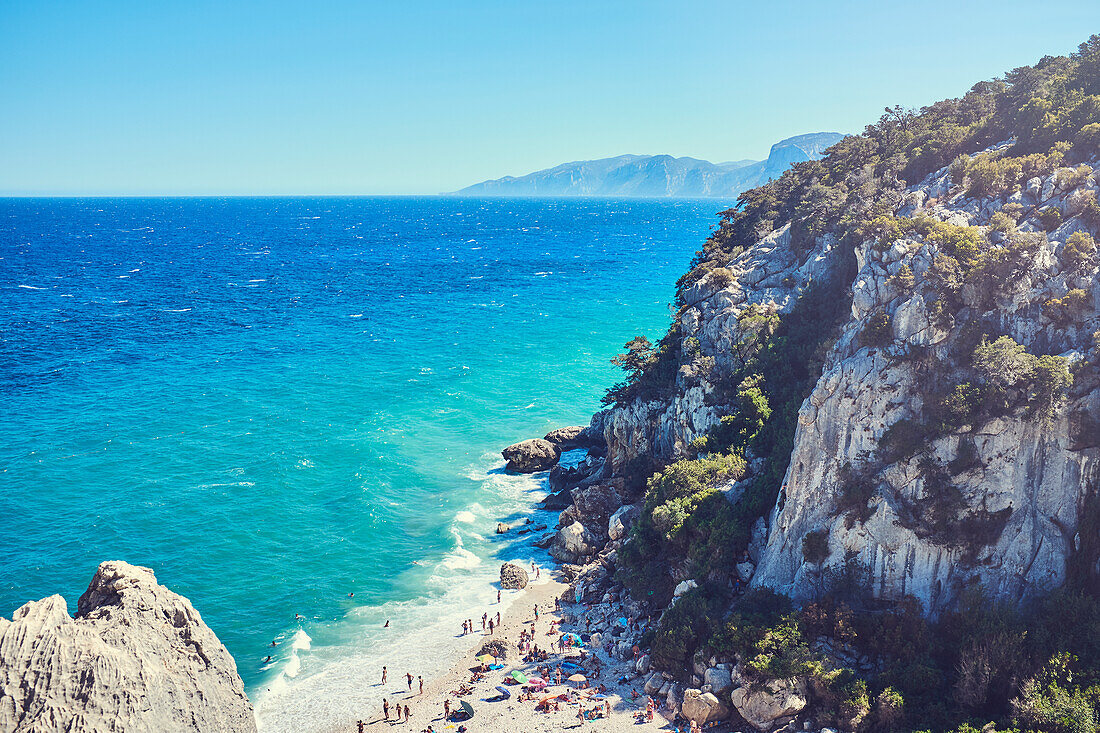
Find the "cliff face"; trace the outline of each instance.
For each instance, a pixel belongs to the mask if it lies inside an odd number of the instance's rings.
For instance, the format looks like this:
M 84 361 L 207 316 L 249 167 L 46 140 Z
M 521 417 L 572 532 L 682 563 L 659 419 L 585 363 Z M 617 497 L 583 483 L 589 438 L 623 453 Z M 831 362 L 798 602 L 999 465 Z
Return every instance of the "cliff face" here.
M 979 415 L 929 440 L 927 456 L 882 456 L 886 430 L 904 420 L 915 421 L 944 386 L 929 379 L 961 380 L 972 345 L 967 343 L 967 325 L 984 324 L 990 332 L 1006 334 L 1033 353 L 1063 355 L 1071 365 L 1083 362 L 1093 348 L 1092 335 L 1099 327 L 1100 289 L 1095 266 L 1075 271 L 1064 266 L 1065 242 L 1074 231 L 1086 228 L 1076 204 L 1084 192 L 1097 190 L 1091 177 L 1071 188 L 1057 183 L 1072 177 L 1066 168 L 1008 197 L 979 201 L 953 190 L 944 170 L 907 192 L 901 212 L 965 226 L 988 226 L 994 214 L 1010 203 L 1025 207 L 1021 232 L 1036 231 L 1039 222 L 1027 213 L 1050 207 L 1068 219 L 1048 236 L 1041 236 L 991 304 L 973 287 L 962 287 L 962 309 L 946 324 L 929 314 L 930 288 L 925 281 L 942 246 L 919 237 L 903 237 L 884 252 L 870 239 L 856 253 L 861 266 L 853 286 L 852 317 L 827 362 L 824 374 L 800 411 L 797 433 L 783 492 L 770 519 L 769 539 L 754 582 L 803 598 L 810 595 L 822 571 L 803 557 L 802 540 L 812 530 L 826 531 L 830 540 L 827 567 L 854 555 L 869 571 L 869 582 L 876 595 L 891 598 L 914 595 L 933 611 L 950 601 L 964 586 L 977 581 L 993 595 L 1013 602 L 1049 592 L 1065 582 L 1069 564 L 1082 547 L 1078 527 L 1099 484 L 1097 437 L 1081 434 L 1082 421 L 1100 414 L 1100 394 L 1094 376 L 1080 370 L 1066 401 L 1046 420 L 1023 408 L 990 418 Z M 844 467 L 864 464 L 873 490 L 863 523 L 837 513 L 836 494 L 852 479 L 841 474 Z M 963 503 L 950 509 L 939 530 L 931 525 L 936 481 L 945 479 L 959 491 Z M 890 343 L 880 347 L 861 346 L 859 336 L 877 313 L 890 317 Z M 1051 318 L 1048 304 L 1074 290 L 1084 291 L 1071 320 Z M 911 290 L 899 287 L 896 274 L 907 266 L 917 281 Z
M 101 563 L 86 592 L 79 598 L 76 618 L 69 617 L 65 600 L 57 595 L 26 604 L 14 612 L 12 620 L 0 619 L 0 731 L 256 731 L 253 713 L 232 657 L 188 600 L 159 585 L 151 570 L 116 561 Z
M 800 409 L 790 462 L 752 581 L 801 600 L 814 596 L 841 567 L 857 567 L 863 583 L 879 598 L 917 597 L 933 613 L 951 603 L 966 586 L 979 582 L 991 595 L 1015 602 L 1060 586 L 1074 567 L 1095 570 L 1097 555 L 1092 537 L 1078 533 L 1100 483 L 1100 397 L 1095 368 L 1087 366 L 1100 320 L 1100 289 L 1095 258 L 1071 265 L 1066 243 L 1074 232 L 1089 229 L 1081 210 L 1098 189 L 1089 167 L 1033 178 L 1011 195 L 978 198 L 952 182 L 947 167 L 900 193 L 896 221 L 923 223 L 889 236 L 871 233 L 855 246 L 856 274 L 850 283 L 851 311 L 825 356 L 823 372 Z M 718 385 L 739 369 L 744 345 L 757 325 L 753 316 L 790 313 L 805 285 L 840 272 L 841 248 L 830 234 L 795 247 L 788 224 L 762 239 L 686 289 L 678 323 L 682 354 L 670 396 L 658 399 L 636 399 L 600 415 L 608 445 L 608 474 L 621 473 L 640 455 L 666 462 L 693 455 L 690 443 L 714 428 L 731 408 Z M 1037 386 L 1007 379 L 996 410 L 969 405 L 950 419 L 938 417 L 956 396 L 978 387 L 973 363 L 980 335 L 1007 335 L 1033 356 L 1060 355 L 1064 360 L 1043 362 L 1073 373 L 1074 383 L 1044 410 L 1035 404 Z M 942 257 L 960 252 L 956 236 L 980 235 L 994 254 L 946 286 Z M 828 539 L 826 556 L 807 559 L 802 542 L 811 532 Z M 1051 232 L 1043 231 L 1053 212 L 1064 222 Z M 726 487 L 731 502 L 739 499 L 735 485 Z M 1005 212 L 1019 220 L 1007 232 Z M 945 288 L 955 305 L 945 313 Z

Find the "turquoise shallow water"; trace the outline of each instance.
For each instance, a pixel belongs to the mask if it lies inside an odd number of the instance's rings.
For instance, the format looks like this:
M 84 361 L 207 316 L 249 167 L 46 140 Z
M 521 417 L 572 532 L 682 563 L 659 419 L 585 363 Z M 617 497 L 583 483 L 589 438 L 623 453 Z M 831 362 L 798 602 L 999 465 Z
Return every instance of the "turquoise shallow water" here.
M 722 203 L 712 201 L 484 200 L 435 198 L 308 198 L 300 199 L 162 199 L 0 200 L 0 387 L 4 396 L 0 429 L 0 614 L 7 616 L 26 601 L 61 592 L 73 608 L 99 560 L 116 559 L 152 566 L 161 582 L 189 597 L 233 653 L 265 729 L 310 730 L 360 704 L 361 677 L 381 656 L 421 667 L 454 649 L 458 620 L 485 598 L 500 557 L 540 558 L 529 546 L 491 534 L 499 518 L 525 515 L 544 487 L 539 479 L 501 474 L 500 447 L 561 425 L 586 422 L 604 389 L 619 376 L 608 360 L 636 332 L 658 337 L 668 325 L 672 285 L 708 231 Z M 395 618 L 393 635 L 378 635 L 381 618 Z

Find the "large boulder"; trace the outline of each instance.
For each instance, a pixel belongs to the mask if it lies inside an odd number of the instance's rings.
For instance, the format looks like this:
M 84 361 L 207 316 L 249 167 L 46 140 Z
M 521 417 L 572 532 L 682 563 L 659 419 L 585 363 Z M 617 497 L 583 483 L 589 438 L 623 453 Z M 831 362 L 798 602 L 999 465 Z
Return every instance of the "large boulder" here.
M 704 684 L 710 686 L 710 691 L 721 699 L 725 699 L 726 695 L 733 689 L 733 684 L 731 678 L 731 669 L 729 665 L 725 664 L 720 664 L 715 667 L 709 668 L 705 670 L 703 677 Z
M 502 456 L 507 460 L 507 470 L 522 473 L 533 473 L 549 469 L 556 464 L 562 452 L 558 446 L 546 440 L 537 438 L 527 440 L 507 447 L 502 452 Z
M 731 694 L 731 701 L 744 720 L 765 733 L 778 727 L 780 723 L 803 710 L 808 705 L 806 684 L 800 680 L 772 680 L 762 685 L 745 685 L 733 690 Z
M 77 615 L 70 618 L 65 600 L 59 594 L 17 608 L 10 621 L 0 618 L 0 731 L 194 731 L 255 732 L 254 715 L 233 658 L 187 599 L 158 584 L 152 570 L 115 561 L 102 563 L 77 605 Z
M 681 714 L 687 719 L 696 723 L 701 726 L 725 719 L 729 714 L 729 708 L 711 692 L 702 692 L 697 689 L 687 689 L 684 693 L 683 702 L 681 706 Z
M 628 505 L 620 508 L 613 513 L 609 519 L 608 526 L 608 535 L 610 540 L 617 540 L 625 538 L 631 526 L 639 515 L 639 509 L 634 505 Z
M 571 562 L 586 556 L 594 554 L 600 549 L 596 540 L 586 528 L 579 522 L 575 522 L 560 529 L 550 550 L 550 554 L 557 559 L 567 562 Z
M 525 588 L 529 581 L 528 575 L 524 568 L 512 563 L 505 563 L 501 565 L 500 574 L 500 582 L 502 588 L 516 590 Z
M 622 500 L 614 488 L 607 484 L 598 484 L 584 488 L 573 489 L 571 493 L 581 521 L 587 526 L 602 528 L 607 526 L 610 515 L 622 506 Z

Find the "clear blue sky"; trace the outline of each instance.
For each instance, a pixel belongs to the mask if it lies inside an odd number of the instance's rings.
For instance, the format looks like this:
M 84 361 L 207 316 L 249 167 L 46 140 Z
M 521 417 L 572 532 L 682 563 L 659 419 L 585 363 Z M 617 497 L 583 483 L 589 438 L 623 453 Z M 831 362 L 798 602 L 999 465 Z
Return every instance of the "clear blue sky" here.
M 919 106 L 964 92 L 975 82 L 1050 54 L 1066 53 L 1100 27 L 1100 3 L 1095 0 L 797 2 L 545 0 L 251 2 L 247 0 L 120 1 L 0 0 L 0 194 L 114 194 L 433 193 L 508 174 L 521 174 L 567 161 L 632 153 L 672 153 L 717 161 L 765 157 L 771 143 L 794 134 L 820 130 L 858 131 L 887 105 Z

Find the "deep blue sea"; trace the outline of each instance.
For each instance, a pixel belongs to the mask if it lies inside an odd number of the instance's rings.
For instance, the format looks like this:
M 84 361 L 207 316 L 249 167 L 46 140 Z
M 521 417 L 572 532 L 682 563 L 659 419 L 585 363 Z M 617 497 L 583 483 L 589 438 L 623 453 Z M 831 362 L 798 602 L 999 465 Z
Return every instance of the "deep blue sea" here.
M 635 333 L 659 337 L 668 325 L 674 283 L 724 207 L 716 201 L 403 198 L 0 199 L 0 564 L 0 616 L 30 600 L 61 592 L 73 609 L 99 561 L 114 558 L 152 567 L 162 583 L 188 597 L 234 655 L 264 730 L 318 730 L 371 702 L 363 684 L 383 662 L 430 677 L 457 648 L 460 619 L 475 616 L 492 595 L 500 558 L 546 561 L 520 537 L 492 533 L 497 521 L 526 516 L 545 491 L 544 478 L 505 475 L 500 448 L 562 425 L 586 423 L 605 389 L 619 377 L 609 358 Z

